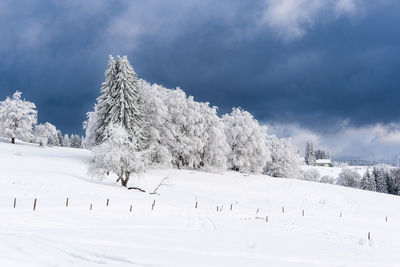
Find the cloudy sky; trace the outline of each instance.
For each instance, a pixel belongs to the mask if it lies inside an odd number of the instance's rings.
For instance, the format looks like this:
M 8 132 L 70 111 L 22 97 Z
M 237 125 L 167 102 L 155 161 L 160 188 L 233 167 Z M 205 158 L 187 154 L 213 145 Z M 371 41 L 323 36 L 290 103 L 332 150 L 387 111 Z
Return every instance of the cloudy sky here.
M 221 113 L 229 112 L 233 106 L 239 106 L 253 113 L 259 121 L 270 125 L 270 131 L 283 136 L 292 136 L 302 151 L 305 140 L 312 140 L 317 147 L 329 149 L 336 158 L 356 158 L 394 161 L 400 153 L 400 2 L 396 0 L 187 0 L 110 1 L 106 0 L 34 1 L 1 0 L 0 8 L 0 100 L 20 89 L 25 98 L 37 103 L 40 122 L 50 121 L 64 132 L 82 133 L 81 125 L 87 111 L 91 109 L 99 90 L 109 54 L 127 55 L 140 77 L 171 88 L 180 87 L 200 101 L 207 101 L 219 107 Z

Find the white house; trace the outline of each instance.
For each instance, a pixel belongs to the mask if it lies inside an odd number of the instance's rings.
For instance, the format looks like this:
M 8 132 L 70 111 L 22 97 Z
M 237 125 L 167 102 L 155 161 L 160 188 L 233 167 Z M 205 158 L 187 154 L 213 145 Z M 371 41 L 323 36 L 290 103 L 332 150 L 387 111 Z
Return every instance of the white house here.
M 333 167 L 332 166 L 332 164 L 330 159 L 318 159 L 317 161 L 316 159 L 315 166 Z

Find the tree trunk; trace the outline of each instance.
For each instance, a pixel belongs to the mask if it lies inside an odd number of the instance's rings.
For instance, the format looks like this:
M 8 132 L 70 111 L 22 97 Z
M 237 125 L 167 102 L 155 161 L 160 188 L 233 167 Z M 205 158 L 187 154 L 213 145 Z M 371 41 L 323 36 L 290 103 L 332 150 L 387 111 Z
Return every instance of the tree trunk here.
M 122 179 L 121 178 L 122 186 L 127 187 L 128 182 L 130 177 L 130 172 L 126 171 L 125 174 L 125 179 L 126 180 Z
M 11 143 L 14 144 L 15 144 L 15 138 L 13 136 L 11 139 Z

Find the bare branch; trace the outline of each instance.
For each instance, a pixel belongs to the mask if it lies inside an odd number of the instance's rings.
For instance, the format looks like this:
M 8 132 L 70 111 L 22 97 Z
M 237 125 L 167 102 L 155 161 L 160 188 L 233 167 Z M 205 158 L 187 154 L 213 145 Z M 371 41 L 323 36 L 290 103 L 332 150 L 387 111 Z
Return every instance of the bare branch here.
M 168 186 L 169 184 L 167 182 L 169 178 L 168 176 L 166 177 L 164 177 L 160 182 L 156 188 L 155 188 L 153 192 L 150 192 L 150 194 L 152 194 L 161 195 L 156 191 L 162 186 Z

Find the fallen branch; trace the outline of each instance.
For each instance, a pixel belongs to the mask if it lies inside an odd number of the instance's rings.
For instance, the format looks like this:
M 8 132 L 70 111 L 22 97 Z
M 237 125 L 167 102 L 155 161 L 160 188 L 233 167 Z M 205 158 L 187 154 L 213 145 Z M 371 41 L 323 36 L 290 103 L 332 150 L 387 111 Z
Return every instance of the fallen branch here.
M 146 191 L 138 187 L 129 187 L 126 189 L 131 190 L 137 190 L 143 192 L 144 192 Z

